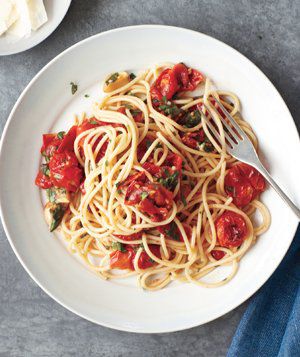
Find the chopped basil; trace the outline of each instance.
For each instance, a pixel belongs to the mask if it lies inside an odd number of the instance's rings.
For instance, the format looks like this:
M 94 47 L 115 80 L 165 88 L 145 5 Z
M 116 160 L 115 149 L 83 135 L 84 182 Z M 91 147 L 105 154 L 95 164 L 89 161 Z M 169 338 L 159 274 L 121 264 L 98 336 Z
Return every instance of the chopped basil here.
M 41 166 L 41 170 L 43 174 L 49 177 L 50 175 L 50 170 L 48 164 L 42 164 Z
M 55 179 L 56 179 L 60 180 L 62 177 L 62 175 L 58 174 L 54 174 Z
M 133 109 L 132 108 L 131 113 L 133 116 L 137 115 L 141 113 L 141 111 L 137 109 Z
M 187 206 L 186 198 L 185 197 L 182 191 L 181 192 L 181 200 L 185 207 L 186 206 Z
M 154 263 L 156 262 L 150 257 L 149 258 L 149 262 Z
M 163 102 L 164 104 L 159 105 L 159 109 L 166 115 L 170 115 L 171 117 L 176 116 L 182 111 L 176 104 L 169 102 L 166 99 L 166 97 L 163 97 Z
M 167 188 L 167 189 L 174 190 L 178 182 L 178 180 L 179 172 L 177 171 L 170 175 L 171 174 L 167 171 L 169 170 L 165 170 L 165 174 L 168 176 L 165 178 L 159 178 L 158 182 L 160 182 L 163 186 Z
M 65 209 L 63 205 L 61 204 L 55 204 L 55 205 L 54 209 L 50 211 L 52 216 L 52 220 L 50 226 L 50 232 L 54 231 L 58 226 L 61 222 L 62 219 L 65 212 Z
M 90 120 L 89 123 L 95 125 L 99 124 L 99 122 L 95 120 Z
M 89 98 L 91 96 L 89 94 L 85 94 L 84 96 L 85 98 Z
M 123 252 L 127 251 L 126 250 L 124 244 L 123 244 L 119 242 L 112 242 L 112 248 L 113 250 L 117 250 Z
M 146 145 L 147 151 L 149 149 L 153 142 L 152 141 L 147 139 L 146 141 Z
M 136 75 L 134 73 L 130 73 L 129 76 L 130 79 L 132 80 L 136 78 Z
M 170 229 L 165 231 L 166 235 L 172 238 L 177 241 L 180 241 L 180 235 L 179 235 L 176 223 L 173 220 L 170 224 Z
M 118 189 L 117 192 L 118 194 L 122 194 L 122 190 L 120 189 Z
M 72 95 L 74 95 L 78 89 L 78 85 L 73 82 L 70 83 L 71 87 L 71 91 Z
M 201 120 L 201 115 L 199 111 L 200 110 L 195 110 L 194 112 L 188 113 L 184 119 L 184 126 L 188 128 L 192 128 L 200 124 Z
M 57 135 L 57 136 L 59 139 L 63 139 L 64 135 L 65 135 L 65 131 L 60 131 Z
M 128 104 L 124 104 L 125 107 L 131 110 L 132 109 L 133 109 L 132 105 Z
M 144 200 L 147 196 L 148 198 L 149 193 L 144 191 L 141 193 L 141 199 Z
M 105 83 L 107 84 L 105 85 L 109 85 L 109 84 L 114 82 L 118 79 L 119 75 L 119 74 L 120 73 L 116 72 L 114 73 L 107 79 Z
M 120 182 L 116 182 L 115 185 L 117 188 L 120 184 Z
M 56 196 L 56 192 L 54 188 L 48 188 L 50 189 L 46 189 L 47 197 L 49 201 L 50 202 L 54 203 L 55 201 Z
M 205 152 L 212 152 L 214 150 L 214 146 L 212 144 L 207 137 L 204 142 L 204 146 L 203 148 Z

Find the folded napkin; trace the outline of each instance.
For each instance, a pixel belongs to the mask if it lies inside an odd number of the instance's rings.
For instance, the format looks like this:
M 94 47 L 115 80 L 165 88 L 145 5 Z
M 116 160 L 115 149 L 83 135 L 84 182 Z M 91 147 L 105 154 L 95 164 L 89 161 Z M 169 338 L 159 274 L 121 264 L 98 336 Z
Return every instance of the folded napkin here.
M 276 271 L 262 288 L 252 297 L 245 313 L 237 329 L 228 352 L 227 357 L 269 357 L 277 356 L 282 357 L 300 357 L 300 225 L 293 242 L 286 256 Z

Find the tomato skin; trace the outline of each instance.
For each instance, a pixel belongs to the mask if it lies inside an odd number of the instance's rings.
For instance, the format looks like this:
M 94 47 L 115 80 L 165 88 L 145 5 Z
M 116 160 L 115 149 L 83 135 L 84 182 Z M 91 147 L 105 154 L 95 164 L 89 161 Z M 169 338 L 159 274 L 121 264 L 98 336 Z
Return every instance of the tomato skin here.
M 181 171 L 182 169 L 182 158 L 178 155 L 174 153 L 170 153 L 172 154 L 168 154 L 164 163 L 164 166 L 170 166 L 172 169 L 173 165 L 177 171 Z
M 120 239 L 128 241 L 137 240 L 141 239 L 143 234 L 143 231 L 139 231 L 141 232 L 134 233 L 130 235 L 118 235 L 114 234 L 114 236 Z
M 62 140 L 58 138 L 56 134 L 44 134 L 43 137 L 43 144 L 40 151 L 41 151 L 42 154 L 48 157 L 51 157 L 57 150 L 60 145 Z
M 160 184 L 149 183 L 145 183 L 137 182 L 133 181 L 129 186 L 126 192 L 125 197 L 125 204 L 131 206 L 129 205 L 134 205 L 143 213 L 149 216 L 152 221 L 157 222 L 164 220 L 167 216 L 172 206 L 173 198 L 173 194 L 165 188 Z M 143 194 L 148 194 L 144 199 Z
M 216 221 L 215 223 L 217 236 L 220 246 L 228 248 L 238 247 L 242 244 L 248 232 L 245 220 L 242 216 L 234 212 L 230 211 L 225 211 Z
M 156 264 L 158 263 L 154 262 L 153 262 L 149 255 L 144 251 L 142 251 L 138 260 L 138 267 L 141 269 L 146 269 L 151 267 Z M 161 259 L 160 248 L 158 245 L 150 244 L 148 245 L 150 252 L 158 258 Z
M 61 153 L 67 150 L 72 151 L 74 150 L 74 142 L 76 138 L 77 128 L 77 126 L 73 125 L 68 132 L 63 138 L 61 141 L 60 145 L 57 150 L 57 152 Z
M 61 153 L 57 152 L 53 155 L 51 159 L 50 158 L 49 167 L 50 171 L 56 171 L 65 168 L 69 168 L 78 165 L 78 161 L 76 156 L 74 152 L 68 151 L 66 151 Z
M 140 171 L 132 175 L 129 175 L 125 181 L 121 182 L 118 186 L 118 188 L 122 188 L 123 187 L 128 186 L 133 182 L 135 181 L 136 182 L 144 183 L 146 179 L 146 176 L 144 171 Z
M 44 175 L 42 171 L 39 171 L 37 175 L 35 180 L 35 184 L 41 188 L 46 189 L 51 188 L 53 185 L 50 177 L 45 175 Z
M 217 260 L 217 261 L 222 259 L 224 257 L 226 253 L 224 251 L 218 250 L 212 250 L 211 253 L 212 257 L 216 260 Z
M 154 84 L 151 88 L 152 99 L 157 98 L 160 102 L 164 96 L 168 100 L 170 100 L 173 96 L 179 89 L 180 88 L 178 82 L 178 81 L 174 72 L 172 69 L 165 69 L 159 76 L 156 80 Z
M 66 151 L 61 153 L 56 152 L 52 157 L 49 162 L 50 176 L 53 185 L 57 187 L 64 188 L 68 191 L 72 192 L 76 192 L 80 185 L 83 177 L 82 169 L 78 167 L 78 162 L 76 156 L 72 151 Z
M 255 169 L 249 165 L 242 163 L 240 163 L 230 168 L 227 173 L 224 180 L 225 190 L 228 196 L 233 197 L 233 202 L 236 206 L 241 208 L 246 206 L 262 192 L 265 190 L 266 185 L 265 180 L 261 174 Z
M 178 81 L 180 85 L 180 92 L 183 91 L 194 91 L 197 86 L 200 83 L 204 80 L 204 76 L 198 71 L 194 69 L 190 68 L 189 68 L 182 63 L 177 63 L 173 68 L 173 70 Z
M 126 247 L 126 251 L 122 252 L 118 250 L 115 251 L 110 254 L 110 267 L 113 269 L 125 269 L 134 270 L 133 262 L 135 255 L 135 251 L 130 247 Z
M 185 134 L 181 137 L 183 143 L 187 146 L 193 149 L 198 149 L 200 143 L 204 142 L 205 138 L 205 134 L 202 128 L 198 131 L 192 132 L 183 133 Z

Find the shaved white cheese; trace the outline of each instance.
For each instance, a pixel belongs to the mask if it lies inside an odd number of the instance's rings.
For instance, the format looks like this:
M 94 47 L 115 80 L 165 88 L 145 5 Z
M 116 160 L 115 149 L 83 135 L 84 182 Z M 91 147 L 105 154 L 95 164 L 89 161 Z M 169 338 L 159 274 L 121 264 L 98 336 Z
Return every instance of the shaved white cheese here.
M 44 24 L 48 20 L 46 11 L 43 2 L 43 0 L 27 0 L 27 5 L 28 7 L 31 24 L 31 28 L 35 31 Z
M 29 11 L 26 0 L 14 0 L 19 16 L 18 18 L 12 26 L 8 29 L 7 33 L 14 36 L 21 38 L 30 36 L 31 30 L 31 23 L 29 13 Z
M 18 14 L 14 1 L 10 0 L 0 0 L 0 36 L 7 31 L 12 24 L 17 20 L 18 16 Z

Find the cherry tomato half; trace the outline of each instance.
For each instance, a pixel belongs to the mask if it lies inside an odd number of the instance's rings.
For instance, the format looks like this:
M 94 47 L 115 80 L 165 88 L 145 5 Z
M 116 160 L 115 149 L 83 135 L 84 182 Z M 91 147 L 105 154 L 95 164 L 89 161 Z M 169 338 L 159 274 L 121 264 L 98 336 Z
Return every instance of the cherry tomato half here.
M 225 211 L 216 221 L 215 223 L 217 236 L 220 246 L 228 248 L 236 247 L 240 246 L 243 242 L 248 232 L 245 220 L 242 216 L 234 212 L 230 211 Z
M 44 175 L 42 171 L 39 171 L 37 175 L 35 180 L 35 184 L 41 188 L 46 189 L 50 188 L 54 185 L 53 184 L 50 177 L 45 175 Z

